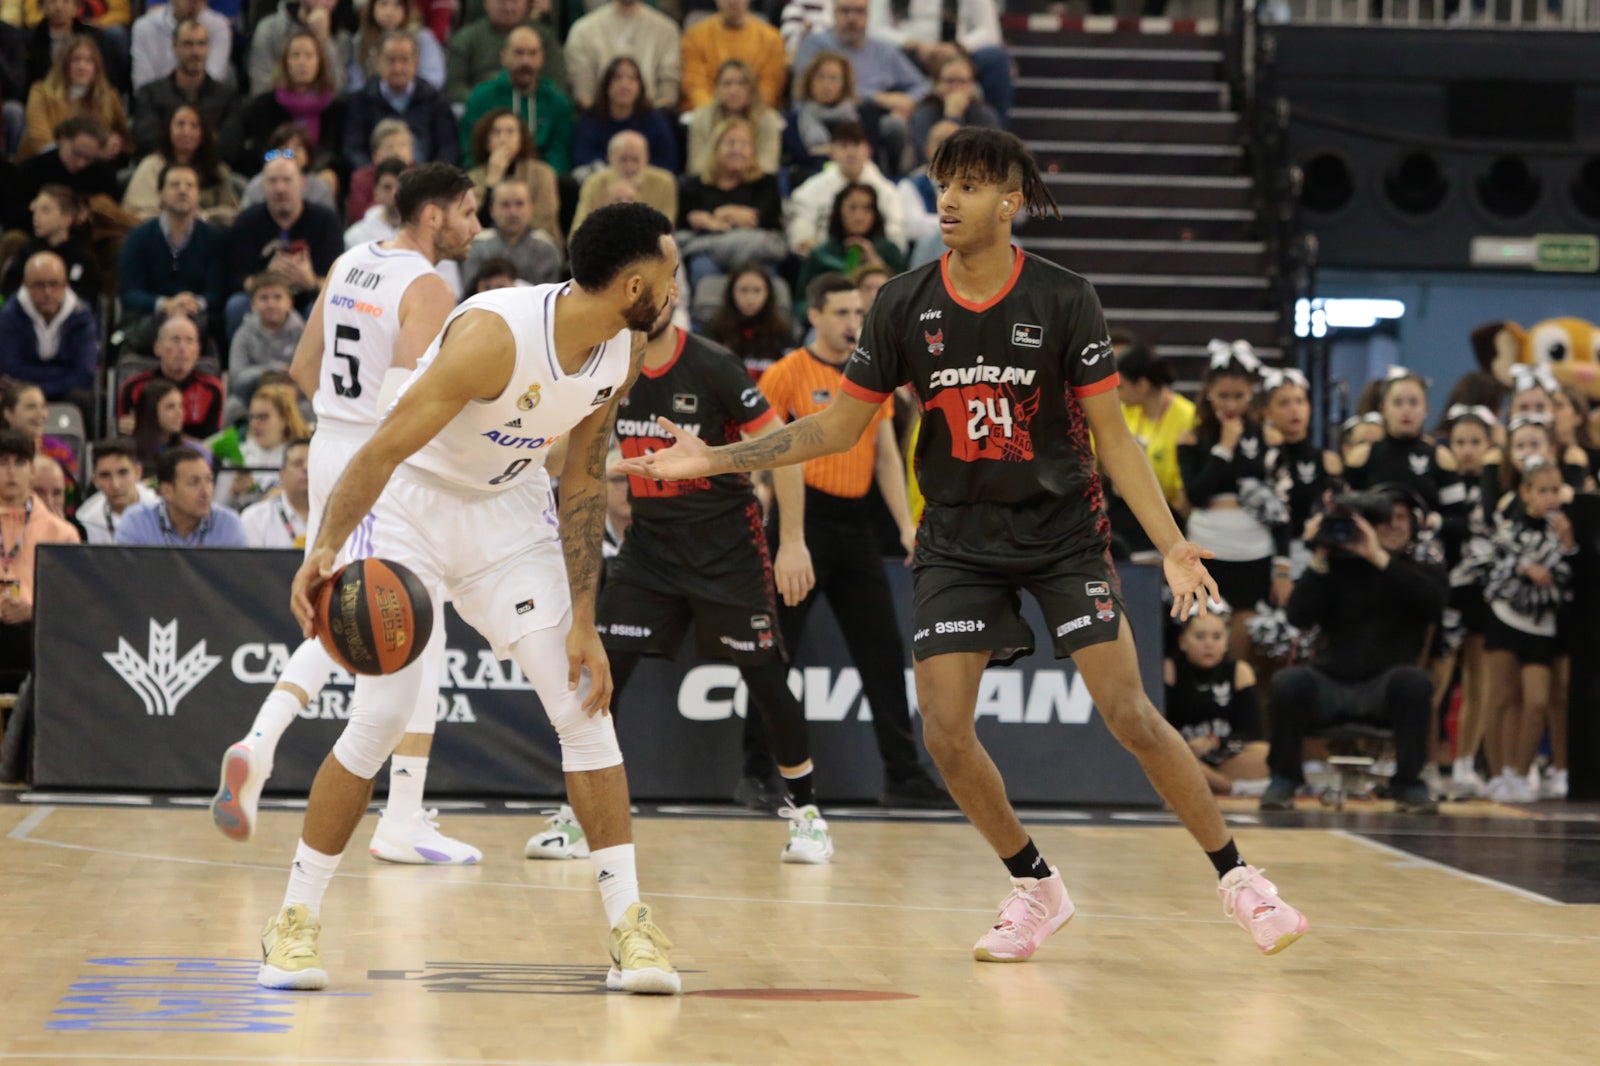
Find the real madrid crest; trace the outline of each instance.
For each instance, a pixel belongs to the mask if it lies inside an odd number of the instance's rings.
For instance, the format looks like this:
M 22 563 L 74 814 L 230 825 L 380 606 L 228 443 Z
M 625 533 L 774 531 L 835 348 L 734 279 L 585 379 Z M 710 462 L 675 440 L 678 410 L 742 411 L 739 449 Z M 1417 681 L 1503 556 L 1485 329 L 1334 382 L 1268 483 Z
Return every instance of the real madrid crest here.
M 540 383 L 533 383 L 517 401 L 517 408 L 524 411 L 530 411 L 537 407 L 541 400 Z

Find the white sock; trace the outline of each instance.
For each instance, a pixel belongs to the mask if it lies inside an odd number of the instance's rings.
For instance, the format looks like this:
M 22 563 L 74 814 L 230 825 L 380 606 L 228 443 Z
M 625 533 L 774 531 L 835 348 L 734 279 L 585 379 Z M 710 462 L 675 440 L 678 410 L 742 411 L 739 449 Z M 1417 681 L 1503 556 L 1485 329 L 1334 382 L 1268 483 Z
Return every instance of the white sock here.
M 273 763 L 276 748 L 284 732 L 298 716 L 303 706 L 298 698 L 287 690 L 274 688 L 269 694 L 261 706 L 247 736 L 255 751 L 264 755 L 269 767 Z
M 391 760 L 388 795 L 383 814 L 383 818 L 408 822 L 421 810 L 429 757 L 394 755 Z
M 591 859 L 609 926 L 613 928 L 619 924 L 628 908 L 640 900 L 634 847 L 631 843 L 591 851 Z
M 314 915 L 320 915 L 320 908 L 324 895 L 341 860 L 342 855 L 326 855 L 311 848 L 302 840 L 298 843 L 296 854 L 283 904 L 285 908 L 296 903 L 305 904 Z

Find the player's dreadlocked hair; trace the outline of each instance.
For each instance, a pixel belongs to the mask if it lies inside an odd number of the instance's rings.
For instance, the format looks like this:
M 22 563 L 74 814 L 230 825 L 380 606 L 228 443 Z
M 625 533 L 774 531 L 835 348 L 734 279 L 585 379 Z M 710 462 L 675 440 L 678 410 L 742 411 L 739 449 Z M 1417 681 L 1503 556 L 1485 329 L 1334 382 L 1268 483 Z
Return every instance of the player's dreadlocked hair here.
M 1033 158 L 1020 139 L 1011 133 L 1000 130 L 974 127 L 963 127 L 950 135 L 937 150 L 929 166 L 929 174 L 937 180 L 949 180 L 959 177 L 967 177 L 986 184 L 997 184 L 1007 189 L 1021 189 L 1025 209 L 1032 215 L 1060 218 L 1059 208 L 1044 181 Z

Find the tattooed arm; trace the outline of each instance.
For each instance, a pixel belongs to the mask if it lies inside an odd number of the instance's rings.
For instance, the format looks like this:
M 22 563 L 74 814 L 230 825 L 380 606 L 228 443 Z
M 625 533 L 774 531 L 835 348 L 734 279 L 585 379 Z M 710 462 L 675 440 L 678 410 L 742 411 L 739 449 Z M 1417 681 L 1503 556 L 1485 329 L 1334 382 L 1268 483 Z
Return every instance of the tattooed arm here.
M 599 583 L 606 512 L 605 466 L 617 401 L 615 397 L 609 405 L 590 414 L 568 434 L 561 476 L 558 518 L 572 602 L 572 624 L 567 643 L 569 662 L 569 688 L 577 689 L 583 668 L 588 667 L 593 687 L 583 704 L 586 713 L 607 712 L 612 689 L 609 664 L 595 628 L 596 595 Z M 638 375 L 644 353 L 645 333 L 634 333 L 629 378 L 617 396 L 625 394 Z
M 818 457 L 841 452 L 852 446 L 870 425 L 878 406 L 841 392 L 825 410 L 797 420 L 776 431 L 744 441 L 713 448 L 663 417 L 659 423 L 675 436 L 674 445 L 638 458 L 625 460 L 618 467 L 628 473 L 656 479 L 673 480 L 776 467 L 802 463 Z

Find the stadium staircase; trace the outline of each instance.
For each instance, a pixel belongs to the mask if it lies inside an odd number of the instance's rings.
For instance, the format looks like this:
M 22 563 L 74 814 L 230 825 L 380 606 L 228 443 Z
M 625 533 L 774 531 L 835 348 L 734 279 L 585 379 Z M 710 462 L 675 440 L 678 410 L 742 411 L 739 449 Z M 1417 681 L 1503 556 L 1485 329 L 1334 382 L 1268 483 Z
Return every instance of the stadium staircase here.
M 1204 371 L 1210 338 L 1247 339 L 1265 362 L 1277 362 L 1290 347 L 1296 279 L 1305 275 L 1292 249 L 1302 246 L 1285 211 L 1284 183 L 1296 179 L 1275 153 L 1272 115 L 1257 117 L 1248 102 L 1254 94 L 1235 57 L 1248 42 L 1227 36 L 1206 20 L 1023 17 L 1006 19 L 1006 36 L 1020 73 L 1010 127 L 1033 151 L 1063 212 L 1061 221 L 1035 217 L 1017 232 L 1020 245 L 1088 277 L 1098 289 L 1109 326 L 1133 331 L 1172 361 L 1180 384 L 1194 386 Z

